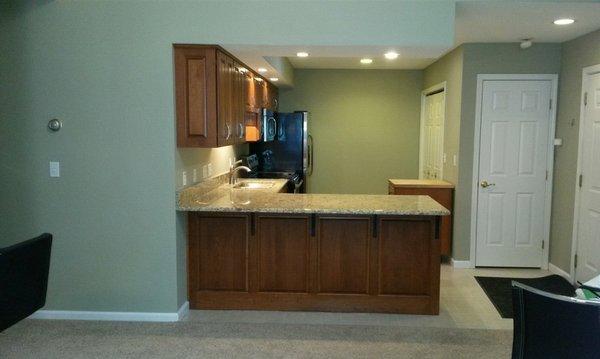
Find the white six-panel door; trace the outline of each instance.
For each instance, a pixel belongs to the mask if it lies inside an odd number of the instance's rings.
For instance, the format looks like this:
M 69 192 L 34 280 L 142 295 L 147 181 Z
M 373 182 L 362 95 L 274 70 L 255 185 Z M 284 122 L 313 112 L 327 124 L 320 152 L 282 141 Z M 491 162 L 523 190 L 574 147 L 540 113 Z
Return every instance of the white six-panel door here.
M 577 256 L 576 279 L 583 282 L 588 280 L 600 274 L 600 74 L 594 74 L 587 79 L 587 86 L 583 89 L 587 94 L 587 99 L 584 110 L 582 134 L 580 143 L 581 149 L 580 171 L 582 176 L 580 182 L 578 212 L 577 237 Z
M 548 146 L 551 115 L 550 107 L 553 85 L 551 80 L 485 80 L 482 87 L 479 165 L 478 181 L 476 231 L 476 266 L 526 267 L 542 267 L 543 243 L 545 233 L 546 184 L 548 165 Z
M 445 94 L 443 92 L 425 96 L 424 104 L 423 127 L 421 160 L 422 162 L 420 178 L 425 179 L 442 179 L 443 153 L 444 119 L 445 113 Z

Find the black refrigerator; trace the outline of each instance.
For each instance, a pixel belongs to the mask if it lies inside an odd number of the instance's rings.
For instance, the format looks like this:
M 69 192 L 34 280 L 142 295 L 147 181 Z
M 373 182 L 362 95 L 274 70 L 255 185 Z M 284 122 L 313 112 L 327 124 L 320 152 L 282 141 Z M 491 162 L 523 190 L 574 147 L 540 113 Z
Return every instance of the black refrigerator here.
M 249 144 L 250 155 L 256 155 L 258 162 L 253 169 L 253 176 L 263 178 L 285 178 L 290 180 L 290 187 L 289 192 L 300 193 L 306 193 L 306 177 L 312 174 L 312 139 L 308 132 L 308 111 L 297 111 L 290 113 L 278 113 L 263 109 L 263 123 L 270 124 L 271 128 L 265 128 L 265 134 L 270 132 L 271 136 L 264 136 L 262 141 Z

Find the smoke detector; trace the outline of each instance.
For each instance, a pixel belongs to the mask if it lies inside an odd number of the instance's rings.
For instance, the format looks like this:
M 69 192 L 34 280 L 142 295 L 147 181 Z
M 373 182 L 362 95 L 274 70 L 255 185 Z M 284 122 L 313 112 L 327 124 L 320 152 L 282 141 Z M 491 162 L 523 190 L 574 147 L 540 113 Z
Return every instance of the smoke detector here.
M 528 39 L 522 39 L 520 44 L 520 48 L 523 49 L 527 49 L 531 47 L 533 43 L 531 38 L 526 38 Z

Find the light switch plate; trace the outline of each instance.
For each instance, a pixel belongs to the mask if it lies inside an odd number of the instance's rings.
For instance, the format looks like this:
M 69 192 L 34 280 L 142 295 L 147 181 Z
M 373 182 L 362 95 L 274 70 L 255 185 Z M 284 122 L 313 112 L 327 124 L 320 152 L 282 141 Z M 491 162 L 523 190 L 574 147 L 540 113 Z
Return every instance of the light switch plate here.
M 187 184 L 187 173 L 188 172 L 184 171 L 182 173 L 182 186 L 186 186 Z
M 457 164 L 457 155 L 453 155 L 453 166 L 455 166 L 456 168 Z
M 49 171 L 50 177 L 60 177 L 60 162 L 56 161 L 50 161 L 49 164 Z
M 447 157 L 446 153 L 443 153 L 442 158 L 443 163 L 446 163 L 447 161 Z

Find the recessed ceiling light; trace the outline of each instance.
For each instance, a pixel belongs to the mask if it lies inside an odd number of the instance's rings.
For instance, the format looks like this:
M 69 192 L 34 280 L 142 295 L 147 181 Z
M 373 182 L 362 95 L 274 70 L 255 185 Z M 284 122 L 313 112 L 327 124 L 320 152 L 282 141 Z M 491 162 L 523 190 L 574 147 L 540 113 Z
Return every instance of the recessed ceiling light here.
M 391 60 L 395 59 L 399 56 L 398 53 L 394 52 L 395 51 L 391 51 L 384 54 L 384 55 L 386 59 L 390 59 Z
M 307 57 L 310 55 L 306 52 L 299 52 L 295 55 L 297 55 L 297 57 Z
M 370 64 L 374 61 L 370 58 L 362 58 L 360 61 L 361 64 Z
M 279 79 L 276 77 L 272 77 L 268 79 L 270 79 L 270 81 L 275 82 L 277 82 Z
M 261 67 L 256 70 L 260 73 L 264 73 L 268 71 L 266 68 Z
M 569 25 L 574 23 L 575 21 L 574 19 L 568 18 L 561 18 L 553 21 L 554 24 L 557 25 Z

